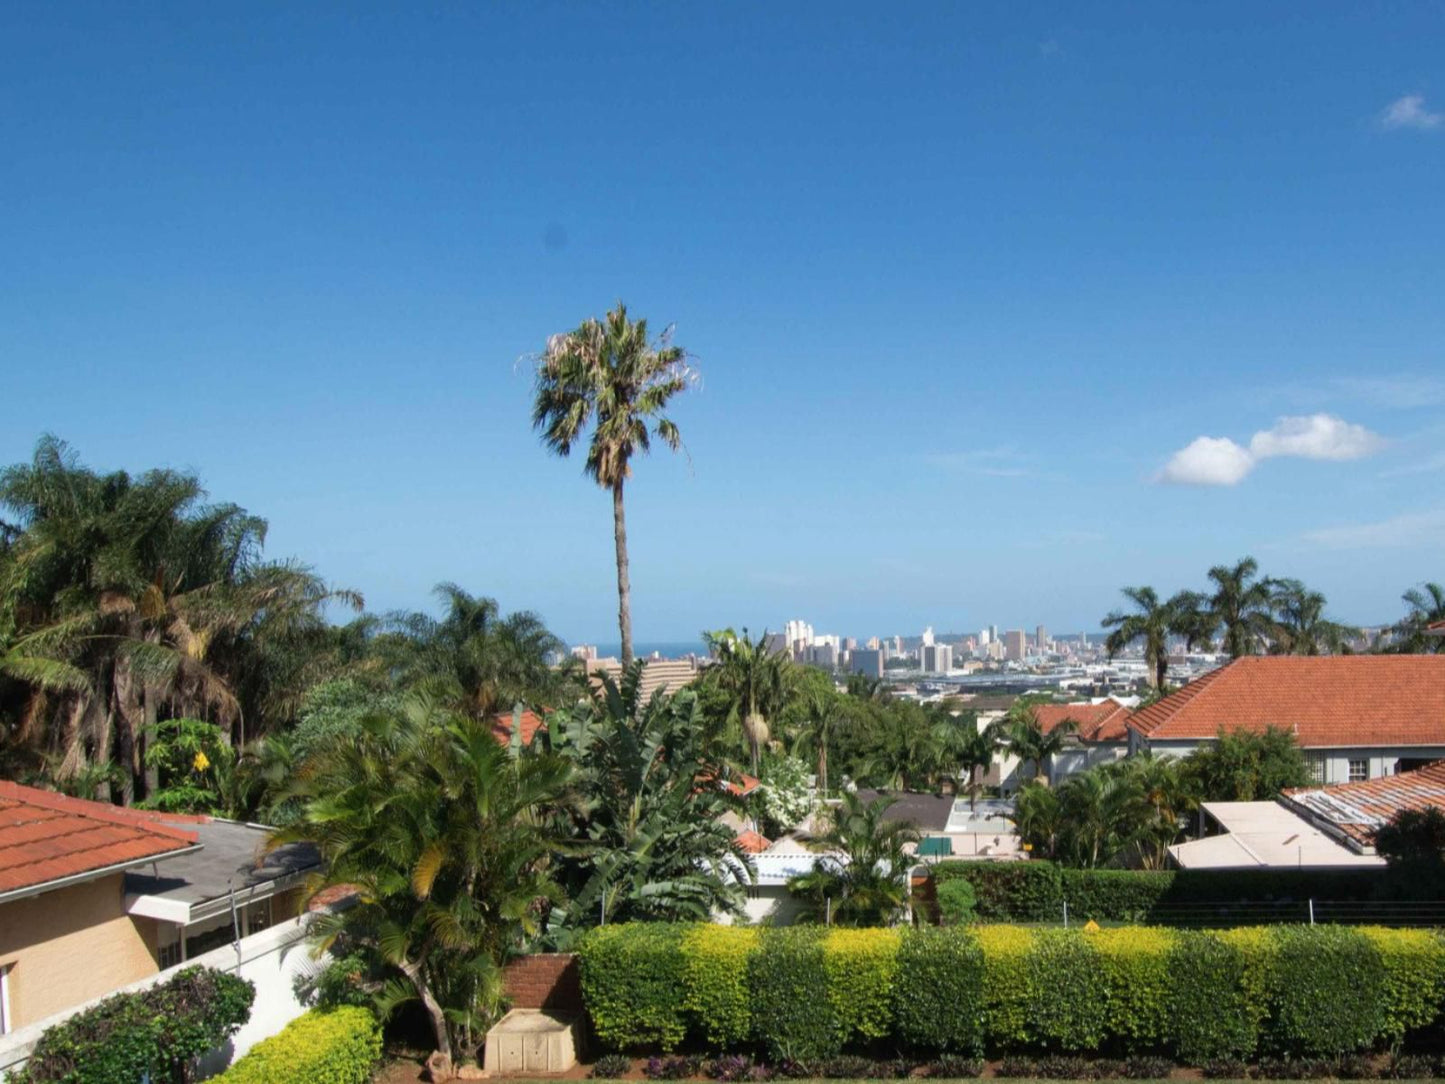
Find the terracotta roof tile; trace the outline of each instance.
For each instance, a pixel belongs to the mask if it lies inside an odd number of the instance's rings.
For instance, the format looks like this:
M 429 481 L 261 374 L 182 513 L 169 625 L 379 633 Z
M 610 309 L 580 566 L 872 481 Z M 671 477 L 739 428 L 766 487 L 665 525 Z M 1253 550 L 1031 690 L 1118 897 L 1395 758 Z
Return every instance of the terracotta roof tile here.
M 36 887 L 53 881 L 128 863 L 137 863 L 193 846 L 197 841 L 196 833 L 162 824 L 147 813 L 69 797 L 0 780 L 0 893 Z
M 1285 801 L 1317 820 L 1323 820 L 1362 846 L 1373 846 L 1374 831 L 1401 810 L 1445 809 L 1445 761 L 1437 761 L 1422 768 L 1361 782 L 1336 784 L 1322 787 L 1293 789 L 1286 792 Z
M 1124 742 L 1127 738 L 1126 724 L 1130 713 L 1126 706 L 1110 697 L 1099 703 L 1041 704 L 1034 706 L 1033 713 L 1044 733 L 1050 733 L 1067 719 L 1077 723 L 1077 737 L 1084 742 Z
M 1151 740 L 1194 740 L 1214 738 L 1222 730 L 1262 731 L 1269 725 L 1292 732 L 1302 747 L 1445 746 L 1445 655 L 1362 655 L 1315 657 L 1244 657 L 1210 672 L 1129 717 L 1129 726 Z
M 749 829 L 739 833 L 736 837 L 736 842 L 743 851 L 752 854 L 758 854 L 767 850 L 771 845 L 771 841 L 757 832 Z
M 530 744 L 537 732 L 546 726 L 544 719 L 531 710 L 524 710 L 520 716 L 520 728 L 523 745 Z M 493 715 L 493 733 L 502 744 L 508 744 L 514 727 L 513 713 L 509 711 Z

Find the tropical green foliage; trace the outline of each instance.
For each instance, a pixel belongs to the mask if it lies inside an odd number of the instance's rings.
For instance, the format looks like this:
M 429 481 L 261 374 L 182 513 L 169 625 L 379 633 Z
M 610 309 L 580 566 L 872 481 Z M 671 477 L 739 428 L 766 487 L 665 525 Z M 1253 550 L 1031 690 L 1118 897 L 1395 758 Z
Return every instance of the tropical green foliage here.
M 1238 730 L 1220 733 L 1214 742 L 1203 745 L 1186 758 L 1183 769 L 1200 801 L 1260 801 L 1276 799 L 1286 788 L 1308 786 L 1311 781 L 1309 767 L 1293 735 L 1286 730 L 1271 727 L 1261 732 Z
M 756 807 L 761 817 L 764 834 L 778 835 L 792 830 L 804 822 L 814 810 L 815 798 L 808 765 L 797 757 L 779 755 L 764 761 L 760 786 L 757 793 Z
M 1121 591 L 1134 606 L 1134 612 L 1113 611 L 1101 621 L 1102 627 L 1110 630 L 1105 645 L 1111 659 L 1133 643 L 1141 643 L 1145 662 L 1152 668 L 1155 689 L 1164 689 L 1169 660 L 1168 642 L 1169 636 L 1182 636 L 1193 642 L 1203 642 L 1209 638 L 1209 621 L 1202 616 L 1200 596 L 1193 592 L 1183 591 L 1162 602 L 1152 586 L 1125 587 Z
M 811 870 L 789 882 L 789 892 L 806 902 L 814 919 L 842 926 L 867 926 L 887 923 L 901 912 L 907 901 L 907 875 L 911 860 L 903 848 L 921 838 L 910 823 L 886 817 L 895 799 L 884 795 L 865 800 L 854 792 L 845 792 L 837 804 L 822 812 L 823 827 L 804 838 L 811 849 L 819 852 Z
M 554 874 L 566 888 L 567 902 L 551 914 L 553 937 L 564 943 L 568 931 L 599 923 L 640 920 L 705 920 L 715 914 L 739 913 L 752 872 L 750 859 L 739 847 L 723 816 L 738 805 L 727 787 L 727 768 L 709 753 L 695 691 L 688 689 L 640 703 L 641 663 L 635 663 L 624 674 L 620 685 L 603 678 L 599 694 L 586 705 L 552 714 L 540 746 L 572 765 L 575 801 L 565 810 L 572 853 L 559 854 Z
M 45 1031 L 25 1067 L 9 1077 L 12 1084 L 113 1084 L 118 1081 L 139 1081 L 146 1073 L 157 1084 L 184 1084 L 191 1079 L 192 1061 L 222 1045 L 249 1019 L 255 992 L 251 982 L 211 969 L 191 966 L 164 983 L 138 992 L 117 994 Z
M 670 327 L 657 341 L 649 340 L 646 320 L 631 320 L 621 302 L 601 320 L 589 318 L 571 332 L 552 336 L 537 362 L 532 420 L 546 447 L 561 457 L 569 456 L 573 447 L 586 439 L 588 446 L 584 469 L 589 478 L 612 494 L 622 663 L 625 668 L 633 659 L 631 624 L 629 564 L 625 525 L 624 492 L 634 456 L 647 453 L 654 437 L 676 452 L 682 442 L 677 424 L 664 412 L 670 400 L 687 388 L 694 377 L 684 349 L 672 343 Z
M 766 633 L 755 641 L 749 640 L 746 627 L 739 635 L 730 628 L 703 634 L 716 662 L 704 674 L 702 683 L 720 692 L 728 711 L 723 725 L 729 732 L 739 732 L 745 737 L 752 774 L 758 775 L 762 749 L 770 740 L 769 720 L 781 710 L 788 697 L 793 665 L 786 655 L 768 649 Z
M 562 892 L 552 876 L 553 855 L 567 847 L 567 835 L 550 813 L 564 798 L 570 785 L 571 765 L 552 753 L 519 758 L 496 740 L 489 722 L 417 698 L 396 714 L 368 717 L 357 740 L 323 749 L 304 764 L 293 794 L 302 805 L 298 822 L 276 834 L 273 841 L 314 840 L 326 863 L 326 872 L 310 887 L 355 886 L 358 902 L 317 920 L 323 948 L 341 935 L 388 968 L 392 977 L 382 995 L 384 1012 L 405 1000 L 419 999 L 431 1021 L 439 1050 L 454 1059 L 474 1052 L 501 1006 L 501 965 L 526 937 L 538 934 L 545 903 L 560 901 Z
M 1436 582 L 1425 582 L 1406 591 L 1402 597 L 1408 613 L 1392 630 L 1396 639 L 1392 649 L 1406 653 L 1436 653 L 1445 648 L 1445 637 L 1428 634 L 1427 630 L 1430 625 L 1445 621 L 1445 587 Z
M 367 1084 L 382 1051 L 381 1033 L 375 1017 L 363 1008 L 341 1007 L 333 1010 L 308 1012 L 290 1023 L 279 1033 L 258 1043 L 226 1071 L 213 1079 L 218 1084 Z

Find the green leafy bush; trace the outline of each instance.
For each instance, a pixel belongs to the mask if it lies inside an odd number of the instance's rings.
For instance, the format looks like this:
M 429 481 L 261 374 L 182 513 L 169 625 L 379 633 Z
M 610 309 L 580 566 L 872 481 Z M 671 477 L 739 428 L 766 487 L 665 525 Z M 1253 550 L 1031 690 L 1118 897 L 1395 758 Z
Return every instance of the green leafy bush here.
M 1157 1049 L 1169 1039 L 1172 983 L 1169 967 L 1175 932 L 1154 927 L 1124 927 L 1085 934 L 1086 941 L 1095 949 L 1100 970 L 1099 979 L 1106 991 L 1104 1013 L 1114 1037 L 1129 1052 Z
M 759 931 L 754 928 L 707 924 L 693 927 L 683 936 L 682 945 L 685 986 L 684 1004 L 698 1032 L 711 1047 L 725 1049 L 745 1042 L 749 1037 L 751 1026 L 748 983 L 748 961 L 758 945 Z
M 637 923 L 606 926 L 589 931 L 581 940 L 578 949 L 581 988 L 597 1037 L 604 1046 L 615 1049 L 656 1046 L 671 1051 L 687 1032 L 686 1010 L 682 993 L 687 972 L 682 943 L 692 928 L 686 924 Z
M 1239 946 L 1211 933 L 1195 931 L 1174 931 L 1166 965 L 1173 984 L 1169 1015 L 1172 1024 L 1174 1045 L 1180 1058 L 1190 1065 L 1243 1057 L 1256 1049 L 1259 1019 L 1249 1006 L 1242 980 L 1245 970 L 1244 952 Z
M 343 1006 L 332 1010 L 308 1012 L 290 1023 L 278 1034 L 259 1043 L 215 1080 L 215 1084 L 366 1084 L 382 1051 L 381 1032 L 375 1016 L 369 1010 L 355 1006 Z
M 983 956 L 984 994 L 984 1032 L 988 1045 L 996 1048 L 1009 1049 L 1025 1045 L 1029 1039 L 1028 1022 L 1031 971 L 1028 960 L 1033 941 L 1030 931 L 1018 927 L 1000 925 L 982 927 L 976 932 Z
M 984 955 L 976 937 L 968 929 L 922 927 L 905 931 L 900 944 L 894 992 L 894 1013 L 898 1037 L 910 1047 L 923 1050 L 972 1054 L 980 1052 L 983 1044 L 984 986 Z
M 938 884 L 936 890 L 936 902 L 941 921 L 946 925 L 957 925 L 973 920 L 977 902 L 975 890 L 968 879 L 960 877 Z
M 824 946 L 827 931 L 818 927 L 802 926 L 764 929 L 758 949 L 748 962 L 749 986 L 752 992 L 753 1032 L 774 1059 L 789 1059 L 803 1063 L 814 1062 L 837 1055 L 841 1046 L 840 1031 L 829 991 L 829 978 Z
M 25 1068 L 10 1077 L 12 1084 L 113 1084 L 118 1081 L 139 1081 L 146 1072 L 156 1084 L 184 1082 L 189 1062 L 221 1046 L 249 1019 L 255 987 L 245 980 L 210 968 L 190 967 L 164 983 L 142 991 L 115 995 L 45 1031 Z
M 1421 1028 L 1435 1020 L 1445 999 L 1445 943 L 1436 931 L 1389 929 L 1370 927 L 1359 930 L 1373 945 L 1383 961 L 1385 996 L 1382 1035 L 1393 1044 L 1402 1040 L 1408 1032 Z
M 974 888 L 979 918 L 991 921 L 1044 921 L 1059 918 L 1063 900 L 1059 867 L 1048 861 L 1012 862 L 968 861 L 941 862 L 932 868 L 935 882 L 940 888 L 950 880 L 965 878 Z
M 1032 1040 L 1046 1047 L 1068 1051 L 1096 1050 L 1107 1036 L 1109 1023 L 1102 1009 L 1107 1000 L 1107 988 L 1099 954 L 1089 935 L 1077 930 L 1043 929 L 1036 932 L 1026 962 L 1027 986 L 1027 1031 Z
M 1364 1048 L 1384 1031 L 1386 991 L 1384 960 L 1371 940 L 1355 929 L 1335 926 L 1287 926 L 1270 928 L 1275 950 L 1273 979 L 1270 990 L 1269 1043 L 1276 1051 L 1300 1055 L 1322 1055 L 1343 1053 Z
M 888 1036 L 892 1026 L 893 992 L 898 966 L 899 932 L 892 929 L 866 928 L 862 929 L 831 929 L 824 941 L 824 965 L 829 999 L 832 1005 L 840 1046 L 857 1037 L 866 1042 Z
M 1147 922 L 1155 915 L 1157 906 L 1170 896 L 1176 874 L 1169 871 L 1154 871 L 1099 869 L 1061 869 L 1060 874 L 1062 897 L 1067 903 L 1071 919 L 1106 921 Z

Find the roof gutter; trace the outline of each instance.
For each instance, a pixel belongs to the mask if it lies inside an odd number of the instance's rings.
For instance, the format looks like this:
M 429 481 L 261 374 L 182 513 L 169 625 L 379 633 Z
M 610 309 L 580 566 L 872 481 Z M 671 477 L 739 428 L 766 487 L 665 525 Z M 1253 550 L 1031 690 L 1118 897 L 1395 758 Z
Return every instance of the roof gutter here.
M 0 904 L 33 897 L 55 890 L 71 887 L 167 859 L 200 851 L 203 846 L 197 843 L 173 850 L 99 868 L 0 893 Z

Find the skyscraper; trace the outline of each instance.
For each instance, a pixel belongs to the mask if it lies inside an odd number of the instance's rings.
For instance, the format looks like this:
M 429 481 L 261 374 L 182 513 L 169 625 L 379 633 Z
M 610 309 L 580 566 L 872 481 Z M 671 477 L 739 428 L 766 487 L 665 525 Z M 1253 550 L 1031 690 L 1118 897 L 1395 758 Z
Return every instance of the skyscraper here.
M 881 679 L 884 671 L 884 660 L 882 651 L 878 649 L 858 649 L 850 653 L 848 668 L 849 672 L 860 673 L 875 679 Z
M 1005 659 L 1013 661 L 1022 661 L 1026 651 L 1026 635 L 1023 630 L 1011 630 L 1005 633 L 1003 642 Z
M 934 645 L 934 635 L 932 626 L 924 628 L 921 639 L 921 647 L 928 647 Z
M 1046 627 L 1041 624 L 1036 627 L 1035 642 L 1035 646 L 1041 651 L 1046 650 L 1048 643 Z

